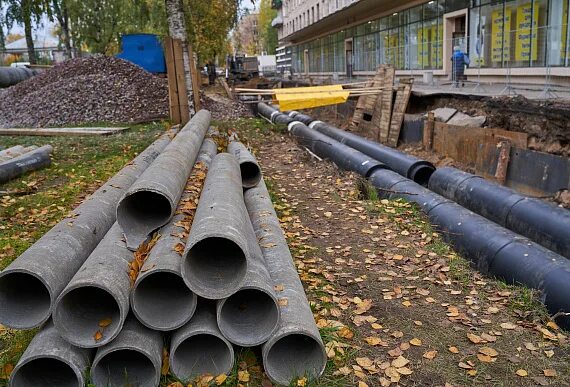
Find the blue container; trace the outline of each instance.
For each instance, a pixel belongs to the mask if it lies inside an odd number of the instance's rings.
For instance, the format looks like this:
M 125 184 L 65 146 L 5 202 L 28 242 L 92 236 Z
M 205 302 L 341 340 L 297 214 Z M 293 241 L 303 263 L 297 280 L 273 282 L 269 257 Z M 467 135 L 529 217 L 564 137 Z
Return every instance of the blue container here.
M 160 40 L 156 34 L 126 34 L 121 37 L 121 43 L 122 51 L 117 57 L 131 62 L 139 66 L 152 73 L 166 73 L 166 67 L 164 53 Z

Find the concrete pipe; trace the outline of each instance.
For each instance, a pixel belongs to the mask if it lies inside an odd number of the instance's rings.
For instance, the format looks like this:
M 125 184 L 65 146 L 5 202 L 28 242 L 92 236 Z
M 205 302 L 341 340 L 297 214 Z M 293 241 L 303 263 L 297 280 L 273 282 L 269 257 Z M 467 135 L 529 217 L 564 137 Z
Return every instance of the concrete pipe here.
M 245 146 L 241 142 L 233 141 L 228 144 L 228 152 L 234 155 L 238 161 L 240 169 L 243 188 L 246 189 L 254 187 L 258 184 L 261 179 L 261 170 L 255 158 Z
M 36 71 L 25 67 L 15 67 L 17 68 L 9 67 L 0 67 L 0 88 L 4 88 L 9 87 L 28 79 L 36 75 Z
M 132 314 L 126 321 L 120 334 L 110 343 L 97 350 L 91 371 L 92 383 L 97 387 L 118 387 L 125 386 L 154 387 L 159 385 L 161 372 L 163 343 L 163 338 L 160 332 L 151 330 L 143 326 Z
M 79 347 L 90 348 L 99 347 L 108 343 L 118 335 L 128 314 L 129 308 L 129 295 L 131 284 L 129 275 L 129 262 L 134 259 L 132 252 L 127 249 L 120 227 L 116 222 L 56 300 L 53 316 L 53 321 L 61 336 L 71 343 Z
M 239 168 L 235 159 L 232 155 L 225 153 L 217 155 L 212 161 L 203 188 L 195 215 L 181 266 L 181 273 L 186 284 L 193 292 L 202 297 L 210 299 L 219 299 L 228 297 L 234 293 L 243 285 L 247 272 L 248 262 L 251 258 L 248 230 L 249 219 L 243 209 L 243 198 Z
M 190 200 L 198 199 L 196 188 L 192 186 L 190 190 L 184 192 L 175 215 L 169 223 L 160 230 L 161 237 L 154 246 L 146 260 L 135 283 L 130 296 L 132 311 L 139 321 L 149 328 L 162 331 L 169 331 L 179 328 L 188 322 L 194 313 L 196 307 L 197 297 L 185 284 L 180 273 L 181 255 L 173 248 L 179 244 L 185 245 L 186 237 L 181 236 L 185 233 L 184 225 L 180 223 L 186 216 L 181 207 Z M 190 177 L 200 173 L 206 173 L 212 158 L 216 155 L 217 146 L 212 139 L 205 139 L 199 154 L 197 163 Z
M 93 358 L 94 351 L 75 347 L 70 344 L 60 337 L 52 322 L 50 320 L 35 336 L 19 360 L 10 377 L 10 386 L 15 387 L 45 386 L 72 387 L 83 387 L 86 383 L 84 376 Z
M 51 164 L 51 159 L 50 155 L 53 149 L 49 144 L 45 146 L 41 147 L 13 158 L 0 164 L 0 184 L 16 178 L 26 173 L 46 167 Z
M 431 178 L 428 187 L 437 194 L 444 196 L 500 225 L 520 234 L 565 257 L 570 259 L 570 211 L 538 199 L 526 197 L 507 187 L 501 186 L 480 176 L 473 175 L 451 167 L 438 168 Z
M 291 255 L 268 192 L 263 180 L 258 186 L 244 193 L 246 205 L 269 270 L 276 288 L 284 290 L 276 292 L 279 298 L 288 301 L 280 305 L 281 315 L 280 326 L 274 335 L 262 347 L 263 363 L 267 374 L 274 383 L 282 385 L 289 385 L 292 380 L 298 377 L 306 376 L 312 379 L 318 378 L 324 371 L 327 360 L 325 349 Z
M 217 326 L 215 310 L 215 305 L 210 301 L 201 299 L 195 314 L 187 324 L 173 333 L 171 340 L 170 355 L 170 369 L 177 378 L 184 380 L 189 380 L 196 376 L 207 374 L 215 375 L 226 374 L 232 370 L 234 363 L 234 352 L 232 344 L 224 337 Z
M 196 161 L 200 147 L 210 124 L 211 116 L 210 112 L 206 110 L 201 110 L 188 122 L 176 137 L 156 160 L 127 191 L 117 206 L 117 220 L 123 229 L 129 249 L 135 251 L 151 232 L 166 224 L 172 217 L 180 199 L 189 175 Z
M 442 237 L 467 258 L 482 272 L 493 275 L 511 284 L 519 284 L 540 291 L 542 300 L 551 314 L 563 313 L 555 321 L 564 328 L 570 328 L 570 317 L 564 314 L 570 313 L 570 261 L 559 255 L 489 220 L 466 209 L 457 204 L 391 171 L 378 171 L 370 177 L 371 184 L 380 189 L 378 193 L 381 197 L 402 198 L 420 205 L 432 223 L 442 230 Z
M 50 317 L 55 300 L 115 222 L 116 204 L 128 188 L 154 160 L 170 141 L 172 131 L 162 136 L 73 211 L 72 215 L 62 220 L 0 273 L 0 323 L 11 328 L 27 329 L 39 326 Z

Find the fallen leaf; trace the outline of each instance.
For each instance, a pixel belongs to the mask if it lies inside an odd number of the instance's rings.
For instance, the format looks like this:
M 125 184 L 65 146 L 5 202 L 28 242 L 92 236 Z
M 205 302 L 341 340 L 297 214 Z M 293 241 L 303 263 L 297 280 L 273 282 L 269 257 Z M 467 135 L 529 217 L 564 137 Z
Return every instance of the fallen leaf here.
M 399 356 L 399 357 L 392 361 L 391 366 L 392 364 L 392 367 L 398 368 L 405 367 L 408 363 L 409 365 L 409 360 L 402 356 Z
M 497 340 L 496 336 L 491 335 L 486 333 L 482 333 L 484 334 L 481 334 L 481 338 L 484 340 L 488 342 L 495 342 Z
M 238 380 L 242 382 L 249 382 L 250 378 L 249 372 L 246 370 L 242 371 L 238 371 Z
M 379 337 L 375 336 L 369 336 L 371 337 L 367 337 L 364 339 L 369 345 L 374 346 L 380 345 L 385 346 L 388 344 Z
M 332 216 L 332 212 L 325 212 L 324 215 L 325 217 L 330 218 Z
M 348 327 L 344 326 L 337 331 L 338 336 L 344 338 L 348 339 L 352 339 L 354 335 L 354 334 Z
M 528 372 L 527 371 L 523 369 L 520 369 L 516 371 L 516 375 L 520 376 L 521 377 L 526 377 L 528 376 Z
M 184 385 L 180 382 L 176 381 L 178 382 L 173 382 L 167 385 L 169 386 L 166 387 L 184 387 Z
M 0 375 L 0 379 L 9 379 L 10 376 L 13 371 L 14 367 L 13 364 L 9 363 L 7 363 L 3 366 L 2 371 L 2 372 Z
M 399 374 L 404 375 L 410 375 L 414 372 L 413 371 L 406 367 L 401 367 L 396 369 Z
M 307 383 L 307 378 L 305 377 L 303 377 L 297 380 L 297 384 L 295 384 L 299 387 L 305 387 Z
M 358 387 L 368 387 L 368 384 L 364 383 L 366 382 L 360 381 L 358 383 Z
M 98 325 L 102 328 L 106 328 L 108 326 L 112 323 L 112 319 L 111 318 L 107 318 L 100 321 Z
M 471 342 L 475 344 L 479 344 L 483 341 L 481 337 L 471 333 L 469 333 L 468 332 L 467 337 Z
M 478 360 L 485 363 L 491 363 L 496 361 L 496 358 L 494 358 L 490 356 L 484 354 L 478 353 L 477 356 Z
M 355 314 L 360 315 L 366 312 L 371 308 L 372 304 L 372 300 L 368 299 L 365 299 L 358 303 L 357 302 L 357 307 L 354 312 Z
M 286 298 L 279 298 L 278 301 L 279 306 L 287 306 L 288 304 L 288 299 Z
M 472 366 L 468 364 L 463 362 L 459 362 L 458 365 L 461 368 L 466 369 L 470 369 L 474 368 Z
M 473 369 L 471 369 L 466 372 L 468 376 L 469 376 L 473 377 L 477 375 L 477 370 Z
M 414 338 L 409 341 L 409 343 L 412 345 L 417 346 L 421 346 L 422 344 L 422 340 L 417 338 Z
M 545 369 L 543 370 L 544 376 L 549 377 L 556 377 L 557 375 L 557 373 L 555 369 Z
M 219 386 L 223 384 L 226 380 L 227 379 L 227 375 L 223 374 L 219 374 L 214 380 L 217 386 Z
M 459 352 L 458 348 L 454 346 L 449 347 L 448 349 L 451 353 L 458 354 Z
M 403 306 L 407 307 L 411 307 L 412 305 L 412 303 L 411 302 L 406 300 L 407 301 L 403 301 L 402 304 Z
M 358 365 L 359 365 L 362 367 L 371 367 L 374 363 L 370 358 L 366 357 L 360 357 L 355 359 Z
M 530 351 L 536 351 L 539 349 L 532 343 L 524 343 L 525 348 Z
M 513 330 L 517 328 L 517 325 L 513 324 L 509 322 L 505 322 L 507 323 L 502 323 L 500 324 L 501 328 L 509 330 Z
M 552 350 L 545 350 L 544 352 L 546 357 L 548 358 L 552 358 L 550 357 L 554 356 L 554 351 Z
M 423 358 L 425 358 L 431 360 L 432 360 L 437 356 L 438 352 L 437 350 L 431 350 L 433 351 L 428 351 L 423 354 Z
M 492 357 L 494 357 L 498 356 L 498 352 L 494 349 L 490 347 L 483 347 L 479 349 L 479 353 Z
M 96 342 L 100 341 L 103 337 L 103 335 L 101 331 L 99 329 L 94 335 L 94 339 Z

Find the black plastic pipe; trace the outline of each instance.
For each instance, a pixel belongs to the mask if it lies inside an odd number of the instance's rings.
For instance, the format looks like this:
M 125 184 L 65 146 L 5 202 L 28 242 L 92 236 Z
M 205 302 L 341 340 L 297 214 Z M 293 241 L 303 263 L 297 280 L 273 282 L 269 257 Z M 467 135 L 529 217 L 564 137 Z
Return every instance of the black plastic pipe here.
M 438 169 L 432 176 L 428 185 L 429 189 L 498 224 L 524 236 L 565 257 L 570 259 L 570 211 L 540 200 L 524 196 L 508 188 L 486 180 L 482 177 L 467 173 L 455 168 L 447 167 Z
M 50 155 L 52 151 L 52 146 L 47 145 L 4 162 L 5 163 L 0 164 L 0 184 L 7 182 L 20 176 L 28 172 L 43 168 L 49 166 L 51 163 L 51 159 Z
M 258 107 L 260 114 L 272 120 L 272 122 L 282 124 L 287 124 L 290 134 L 302 145 L 306 147 L 320 157 L 328 159 L 333 162 L 340 168 L 356 172 L 363 176 L 367 177 L 373 172 L 378 169 L 385 169 L 385 165 L 358 151 L 350 147 L 327 136 L 309 128 L 304 124 L 295 120 L 284 114 L 260 102 Z
M 374 158 L 383 163 L 390 169 L 410 179 L 423 186 L 427 186 L 429 180 L 431 175 L 435 170 L 434 165 L 428 161 L 420 159 L 349 132 L 337 128 L 320 121 L 313 119 L 309 116 L 294 111 L 289 113 L 288 117 L 301 122 L 316 130 L 365 154 Z M 260 112 L 267 110 L 258 108 Z
M 443 239 L 452 245 L 460 253 L 471 261 L 483 273 L 493 275 L 511 284 L 519 284 L 541 291 L 541 299 L 551 314 L 570 313 L 570 261 L 538 244 L 479 215 L 391 171 L 383 170 L 373 172 L 369 180 L 378 190 L 380 196 L 387 198 L 401 198 L 417 203 L 428 216 L 431 223 L 435 225 L 442 234 Z M 566 329 L 570 329 L 570 317 L 562 315 L 556 319 L 558 324 Z

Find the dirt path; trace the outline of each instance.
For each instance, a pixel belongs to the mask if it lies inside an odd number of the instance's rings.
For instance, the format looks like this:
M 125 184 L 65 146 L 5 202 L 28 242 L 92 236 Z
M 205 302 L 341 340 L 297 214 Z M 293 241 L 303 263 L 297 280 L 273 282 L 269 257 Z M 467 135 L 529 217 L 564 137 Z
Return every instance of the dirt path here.
M 250 120 L 227 124 L 245 138 L 256 152 L 271 190 L 300 273 L 311 301 L 333 365 L 318 385 L 388 386 L 393 383 L 410 386 L 429 386 L 502 385 L 506 386 L 551 385 L 570 385 L 570 349 L 566 335 L 548 320 L 531 291 L 508 286 L 480 275 L 443 243 L 415 207 L 403 202 L 359 200 L 358 177 L 339 170 L 329 162 L 313 159 L 290 138 L 264 122 Z

